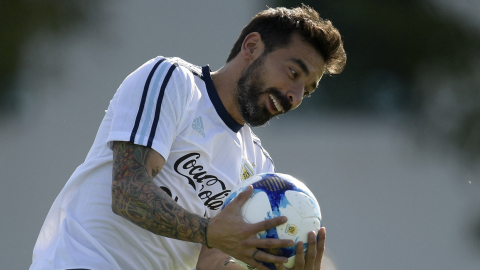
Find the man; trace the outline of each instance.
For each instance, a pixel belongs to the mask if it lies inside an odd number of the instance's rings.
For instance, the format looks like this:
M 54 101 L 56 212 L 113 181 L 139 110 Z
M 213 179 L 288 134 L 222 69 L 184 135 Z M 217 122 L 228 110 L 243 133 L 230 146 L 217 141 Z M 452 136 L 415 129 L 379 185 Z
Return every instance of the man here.
M 285 217 L 279 217 L 254 224 L 246 224 L 240 216 L 240 207 L 252 193 L 251 187 L 220 212 L 223 201 L 233 187 L 250 175 L 274 171 L 273 162 L 249 127 L 262 125 L 274 116 L 285 113 L 298 107 L 304 98 L 313 92 L 324 73 L 337 74 L 343 69 L 346 59 L 340 35 L 329 21 L 322 20 L 314 10 L 306 6 L 293 9 L 277 8 L 258 13 L 243 30 L 233 48 L 225 66 L 215 72 L 210 72 L 208 65 L 201 68 L 177 58 L 158 57 L 147 62 L 124 80 L 111 101 L 92 147 L 84 163 L 77 168 L 55 201 L 47 217 L 35 246 L 31 270 L 48 269 L 193 269 L 239 269 L 231 260 L 232 256 L 254 267 L 267 270 L 259 261 L 275 263 L 280 270 L 287 258 L 267 254 L 256 249 L 291 246 L 293 240 L 255 239 L 255 233 L 285 223 Z M 325 232 L 324 227 L 318 232 L 309 232 L 307 255 L 303 257 L 303 243 L 298 243 L 295 269 L 319 269 L 323 255 Z

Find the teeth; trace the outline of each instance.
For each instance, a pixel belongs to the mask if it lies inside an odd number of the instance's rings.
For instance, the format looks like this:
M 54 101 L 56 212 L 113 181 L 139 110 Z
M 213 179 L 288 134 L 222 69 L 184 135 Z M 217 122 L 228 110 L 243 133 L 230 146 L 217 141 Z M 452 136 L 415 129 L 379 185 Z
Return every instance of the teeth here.
M 274 98 L 272 94 L 270 94 L 270 98 L 271 98 L 276 108 L 279 112 L 283 112 L 283 110 L 280 104 L 278 104 L 278 103 L 275 98 Z

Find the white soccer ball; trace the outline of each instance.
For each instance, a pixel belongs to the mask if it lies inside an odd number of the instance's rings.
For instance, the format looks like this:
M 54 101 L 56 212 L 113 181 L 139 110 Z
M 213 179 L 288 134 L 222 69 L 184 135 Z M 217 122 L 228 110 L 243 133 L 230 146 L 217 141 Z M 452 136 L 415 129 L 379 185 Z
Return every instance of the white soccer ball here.
M 225 200 L 224 207 L 234 199 L 251 184 L 254 188 L 252 196 L 244 203 L 241 209 L 242 216 L 247 223 L 256 223 L 268 219 L 280 216 L 286 216 L 289 220 L 280 226 L 261 232 L 257 235 L 260 238 L 292 239 L 296 243 L 301 240 L 304 244 L 304 253 L 306 253 L 308 232 L 313 231 L 317 233 L 321 226 L 321 213 L 319 205 L 315 197 L 305 184 L 290 175 L 278 173 L 265 173 L 252 176 L 238 185 Z M 289 258 L 287 263 L 283 265 L 288 269 L 293 268 L 295 263 L 295 246 L 290 247 L 271 249 L 259 249 L 268 253 Z M 237 263 L 245 269 L 251 270 L 256 269 L 238 260 Z M 275 265 L 270 263 L 260 262 L 271 269 L 276 269 Z

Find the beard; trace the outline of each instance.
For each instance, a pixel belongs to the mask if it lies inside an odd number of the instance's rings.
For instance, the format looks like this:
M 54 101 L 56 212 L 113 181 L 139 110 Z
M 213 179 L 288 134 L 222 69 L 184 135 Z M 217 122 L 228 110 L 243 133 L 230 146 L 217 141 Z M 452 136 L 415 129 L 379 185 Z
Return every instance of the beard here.
M 285 113 L 290 110 L 292 106 L 287 97 L 285 97 L 276 87 L 265 88 L 265 84 L 263 80 L 264 70 L 265 55 L 262 55 L 246 68 L 237 83 L 237 87 L 236 91 L 239 110 L 244 121 L 250 126 L 254 127 L 263 125 L 271 119 L 274 115 L 268 110 L 267 106 L 260 106 L 260 99 L 262 95 L 270 96 L 270 94 L 274 96 L 277 101 L 282 105 Z

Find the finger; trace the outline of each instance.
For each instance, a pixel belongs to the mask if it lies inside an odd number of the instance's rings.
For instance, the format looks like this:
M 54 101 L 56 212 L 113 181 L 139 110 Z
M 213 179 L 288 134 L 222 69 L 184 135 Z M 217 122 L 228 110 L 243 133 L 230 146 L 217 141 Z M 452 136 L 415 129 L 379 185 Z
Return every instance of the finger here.
M 289 247 L 293 246 L 295 243 L 293 240 L 289 239 L 277 239 L 271 238 L 261 239 L 253 237 L 252 237 L 242 241 L 242 245 L 249 247 L 264 248 L 272 248 Z
M 282 224 L 283 224 L 288 221 L 288 218 L 284 216 L 279 216 L 281 217 L 277 217 L 269 219 L 268 219 L 249 225 L 248 229 L 251 230 L 251 234 L 256 233 L 273 228 Z
M 259 261 L 272 263 L 277 264 L 282 264 L 287 262 L 288 260 L 288 258 L 280 256 L 276 256 L 266 252 L 260 251 L 256 253 L 254 258 L 252 259 Z
M 266 267 L 260 262 L 267 262 L 275 264 L 282 264 L 287 262 L 289 260 L 285 257 L 282 257 L 273 255 L 259 250 L 256 250 L 252 255 L 250 259 L 243 261 L 246 263 L 252 266 L 256 267 L 256 265 L 260 265 L 264 267 Z M 260 269 L 259 267 L 256 268 Z M 267 266 L 266 269 L 268 269 Z
M 225 208 L 228 208 L 235 207 L 239 208 L 249 199 L 253 192 L 253 186 L 251 185 L 249 185 L 245 190 L 238 194 L 238 196 L 228 204 Z
M 318 233 L 317 246 L 317 253 L 315 263 L 315 269 L 320 269 L 323 258 L 325 248 L 326 230 L 323 226 L 319 231 Z
M 306 269 L 313 269 L 314 265 L 315 265 L 317 252 L 316 244 L 317 244 L 315 232 L 312 231 L 308 233 L 308 240 L 307 251 L 305 255 L 305 259 L 306 263 L 305 264 Z
M 303 242 L 299 241 L 296 246 L 295 266 L 295 269 L 304 269 L 305 263 L 304 249 L 304 245 Z

